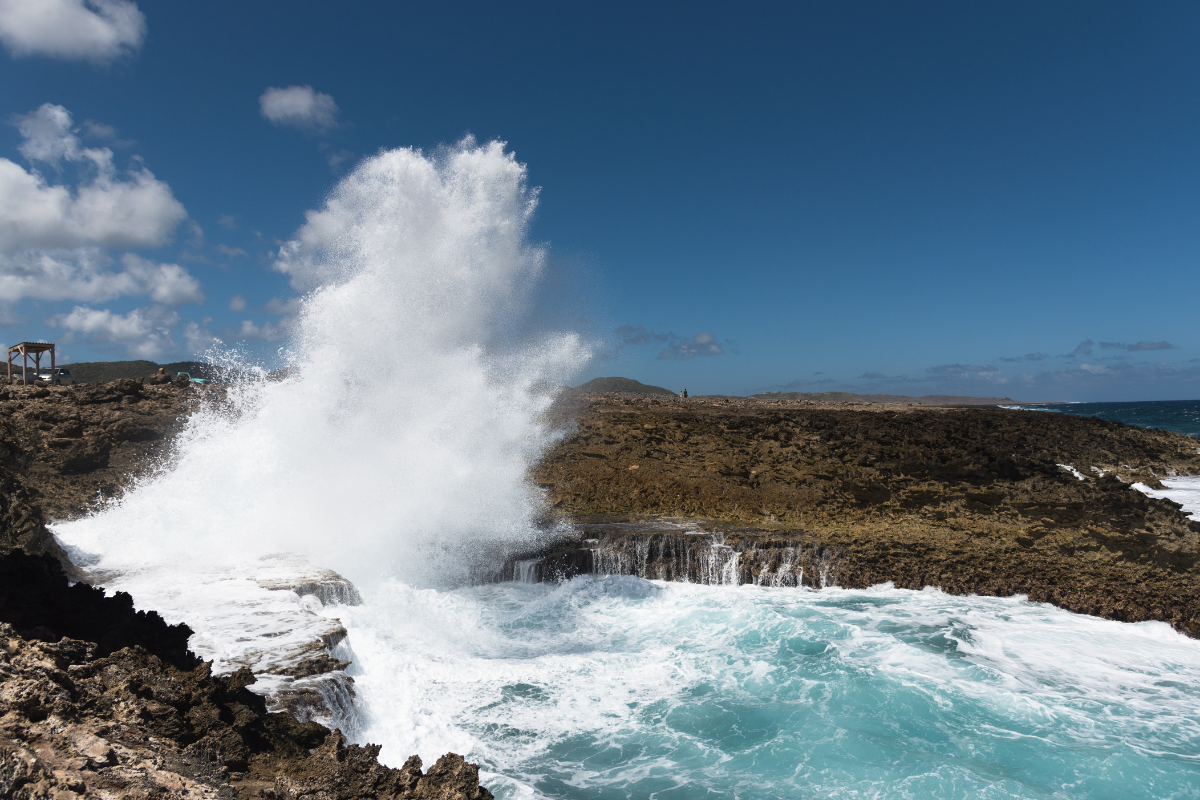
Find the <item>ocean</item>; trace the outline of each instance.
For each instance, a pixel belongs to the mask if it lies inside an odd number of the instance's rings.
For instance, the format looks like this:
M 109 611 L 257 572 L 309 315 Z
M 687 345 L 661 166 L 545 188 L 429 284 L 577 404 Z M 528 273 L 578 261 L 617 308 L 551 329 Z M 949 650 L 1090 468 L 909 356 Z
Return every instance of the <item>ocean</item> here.
M 1015 409 L 1093 417 L 1145 428 L 1157 428 L 1200 438 L 1200 400 L 1181 401 L 1150 401 L 1128 402 L 1028 404 L 1004 407 Z M 1200 476 L 1162 477 L 1161 482 L 1167 490 L 1153 490 L 1142 484 L 1133 484 L 1135 488 L 1152 497 L 1170 499 L 1183 504 L 1183 512 L 1200 522 Z
M 470 749 L 497 797 L 596 798 L 1193 798 L 1200 789 L 1200 642 L 1181 637 L 1163 623 L 1123 624 L 1074 614 L 1018 598 L 953 597 L 934 590 L 914 592 L 883 586 L 864 591 L 718 587 L 646 581 L 626 576 L 575 579 L 560 585 L 504 584 L 425 593 L 397 583 L 347 618 L 358 666 L 357 687 L 368 713 L 362 736 L 385 744 L 383 758 L 399 764 L 407 753 Z
M 1010 408 L 1093 417 L 1145 428 L 1159 428 L 1200 438 L 1200 400 L 1178 400 L 1172 401 L 1108 402 L 1086 403 L 1054 403 L 1005 406 Z
M 500 551 L 537 543 L 541 496 L 525 476 L 557 434 L 546 428 L 547 384 L 565 385 L 590 355 L 579 336 L 539 329 L 531 299 L 548 255 L 526 237 L 537 194 L 525 186 L 525 169 L 498 143 L 465 142 L 432 155 L 396 149 L 363 161 L 283 248 L 278 266 L 305 293 L 285 381 L 250 381 L 192 415 L 159 470 L 92 516 L 52 526 L 75 559 L 104 576 L 107 591 L 129 591 L 138 607 L 193 627 L 192 648 L 222 673 L 247 663 L 261 671 L 321 639 L 341 638 L 334 655 L 349 662 L 356 698 L 331 716 L 353 742 L 382 744 L 381 760 L 397 768 L 414 752 L 428 764 L 449 750 L 481 764 L 484 784 L 502 798 L 1180 798 L 1200 796 L 1200 644 L 1159 623 L 1125 624 L 1077 615 L 1020 598 L 959 597 L 880 586 L 865 591 L 672 584 L 627 577 L 582 577 L 559 584 L 472 583 L 471 577 Z M 347 605 L 269 587 L 302 583 L 321 569 L 335 569 L 359 587 L 364 603 Z M 277 675 L 252 687 L 268 695 L 285 680 Z M 211 357 L 236 364 L 236 352 Z

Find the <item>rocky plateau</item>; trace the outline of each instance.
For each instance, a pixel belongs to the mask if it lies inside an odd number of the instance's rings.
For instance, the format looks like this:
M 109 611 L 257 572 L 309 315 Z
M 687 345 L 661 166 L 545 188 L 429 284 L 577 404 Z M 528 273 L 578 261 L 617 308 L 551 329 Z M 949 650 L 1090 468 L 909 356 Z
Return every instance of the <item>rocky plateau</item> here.
M 1130 487 L 1136 481 L 1157 489 L 1163 477 L 1200 474 L 1200 441 L 1192 437 L 1090 418 L 989 407 L 942 407 L 752 399 L 679 400 L 635 395 L 566 393 L 552 411 L 553 421 L 567 432 L 533 472 L 557 512 L 575 521 L 581 533 L 529 558 L 540 557 L 538 576 L 565 576 L 580 571 L 614 571 L 668 579 L 820 586 L 824 581 L 855 589 L 889 581 L 902 588 L 938 587 L 950 593 L 1006 596 L 1021 594 L 1071 610 L 1123 621 L 1162 620 L 1190 636 L 1200 635 L 1200 524 L 1181 513 L 1179 503 L 1148 497 Z

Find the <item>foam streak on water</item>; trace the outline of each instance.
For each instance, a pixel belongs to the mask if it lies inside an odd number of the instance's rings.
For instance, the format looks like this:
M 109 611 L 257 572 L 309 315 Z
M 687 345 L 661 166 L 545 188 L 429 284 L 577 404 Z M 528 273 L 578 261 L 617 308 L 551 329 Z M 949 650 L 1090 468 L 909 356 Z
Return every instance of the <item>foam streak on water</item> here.
M 1195 797 L 1200 778 L 1200 642 L 1184 639 L 1162 623 L 1129 625 L 1077 615 L 1017 598 L 952 597 L 933 590 L 914 592 L 881 587 L 866 591 L 709 587 L 614 577 L 577 579 L 560 586 L 512 583 L 445 592 L 391 585 L 347 617 L 360 667 L 357 687 L 369 713 L 364 739 L 384 743 L 383 759 L 397 764 L 411 751 L 430 759 L 451 748 L 483 763 L 489 786 L 502 797 L 1020 797 Z

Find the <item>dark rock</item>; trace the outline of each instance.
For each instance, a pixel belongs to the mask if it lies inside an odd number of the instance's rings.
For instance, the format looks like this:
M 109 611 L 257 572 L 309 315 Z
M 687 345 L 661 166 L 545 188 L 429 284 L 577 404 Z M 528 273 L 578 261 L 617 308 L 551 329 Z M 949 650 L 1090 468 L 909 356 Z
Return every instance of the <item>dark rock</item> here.
M 154 613 L 134 612 L 128 595 L 106 598 L 100 590 L 78 584 L 70 587 L 54 560 L 17 554 L 0 557 L 0 797 L 144 797 L 279 798 L 488 800 L 493 795 L 478 785 L 478 768 L 450 753 L 424 775 L 415 756 L 399 771 L 377 763 L 378 745 L 346 745 L 342 733 L 280 713 L 267 713 L 265 700 L 248 689 L 256 679 L 247 667 L 227 677 L 212 677 L 211 667 L 180 647 L 189 632 L 184 626 L 167 626 Z
M 59 563 L 50 556 L 33 556 L 17 551 L 0 557 L 0 619 L 12 625 L 23 637 L 55 642 L 64 637 L 95 642 L 101 657 L 126 647 L 139 646 L 168 663 L 183 669 L 191 669 L 199 664 L 199 660 L 188 650 L 187 643 L 192 631 L 185 625 L 168 626 L 156 612 L 134 611 L 132 597 L 122 591 L 109 598 L 102 589 L 79 583 L 70 585 Z

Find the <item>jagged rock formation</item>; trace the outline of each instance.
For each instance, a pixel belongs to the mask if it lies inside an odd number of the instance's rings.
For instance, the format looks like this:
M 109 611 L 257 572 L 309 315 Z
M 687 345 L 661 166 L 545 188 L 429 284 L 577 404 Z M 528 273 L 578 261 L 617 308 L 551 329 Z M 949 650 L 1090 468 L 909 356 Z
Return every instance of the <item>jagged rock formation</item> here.
M 34 457 L 23 445 L 18 428 L 9 416 L 0 416 L 0 556 L 13 552 L 19 552 L 37 555 L 46 554 L 58 560 L 77 577 L 78 573 L 71 568 L 65 553 L 46 529 L 44 516 L 38 494 L 30 484 L 27 474 Z
M 1190 437 L 1089 418 L 988 408 L 932 408 L 734 400 L 679 402 L 595 396 L 564 398 L 558 420 L 575 426 L 534 472 L 556 509 L 586 523 L 598 514 L 699 519 L 692 527 L 718 534 L 739 557 L 738 582 L 756 582 L 761 569 L 750 566 L 784 542 L 828 558 L 839 585 L 855 589 L 890 580 L 902 588 L 938 586 L 949 592 L 1006 595 L 1021 593 L 1068 609 L 1121 620 L 1163 619 L 1189 635 L 1200 635 L 1200 523 L 1187 519 L 1171 501 L 1150 499 L 1128 487 L 1132 480 L 1152 485 L 1171 474 L 1200 474 L 1200 442 Z M 548 573 L 585 569 L 608 557 L 611 564 L 636 564 L 638 547 L 670 562 L 679 552 L 678 533 L 633 534 L 599 525 L 582 534 L 594 542 L 569 542 L 554 550 L 543 568 Z M 650 578 L 658 568 L 696 580 L 701 564 L 643 562 Z M 711 535 L 693 549 L 698 554 L 710 547 Z M 1061 465 L 1073 466 L 1086 476 L 1081 480 Z
M 420 798 L 424 800 L 484 800 L 492 795 L 478 785 L 478 768 L 449 753 L 424 774 L 415 755 L 398 771 L 377 764 L 378 746 L 347 746 L 341 733 L 287 713 L 267 713 L 267 700 L 245 688 L 258 680 L 248 667 L 221 678 L 186 649 L 191 631 L 184 625 L 168 626 L 155 612 L 136 612 L 128 594 L 105 599 L 103 590 L 66 580 L 85 577 L 67 559 L 44 526 L 43 504 L 62 517 L 85 513 L 98 491 L 111 496 L 133 476 L 150 467 L 190 406 L 204 390 L 168 382 L 115 381 L 108 384 L 73 387 L 0 387 L 0 516 L 0 798 L 140 797 L 249 798 Z M 309 717 L 328 700 L 321 695 L 327 685 L 346 690 L 345 663 L 329 656 L 333 640 L 319 642 L 266 677 L 288 684 L 279 703 Z M 354 587 L 334 573 L 319 570 L 266 587 L 313 595 L 322 602 L 356 602 Z
M 425 774 L 415 755 L 399 770 L 377 764 L 378 746 L 347 746 L 341 734 L 311 722 L 300 723 L 287 713 L 267 713 L 264 699 L 245 688 L 256 680 L 248 668 L 220 678 L 180 647 L 190 633 L 184 626 L 167 626 L 155 613 L 134 612 L 128 598 L 105 598 L 100 590 L 68 583 L 51 557 L 0 556 L 0 740 L 0 798 L 131 798 L 135 797 L 307 799 L 419 798 L 423 800 L 487 800 L 493 796 L 478 784 L 478 769 L 453 753 L 443 757 Z
M 53 642 L 63 637 L 90 641 L 97 656 L 106 656 L 125 647 L 141 646 L 173 666 L 187 670 L 197 667 L 201 661 L 188 650 L 188 640 L 194 631 L 184 625 L 168 626 L 157 613 L 134 610 L 132 597 L 122 591 L 107 599 L 103 590 L 83 583 L 70 584 L 57 561 L 49 556 L 32 556 L 16 550 L 0 558 L 0 618 L 24 638 Z

